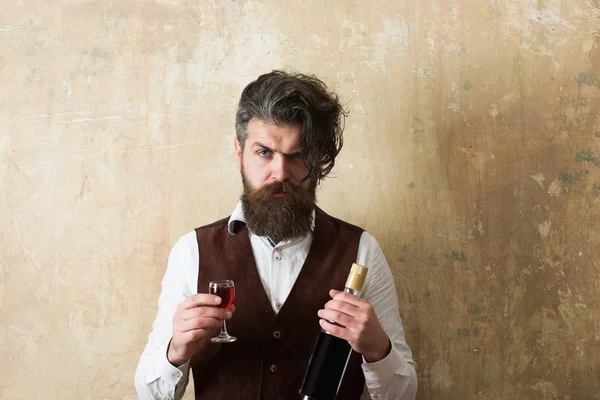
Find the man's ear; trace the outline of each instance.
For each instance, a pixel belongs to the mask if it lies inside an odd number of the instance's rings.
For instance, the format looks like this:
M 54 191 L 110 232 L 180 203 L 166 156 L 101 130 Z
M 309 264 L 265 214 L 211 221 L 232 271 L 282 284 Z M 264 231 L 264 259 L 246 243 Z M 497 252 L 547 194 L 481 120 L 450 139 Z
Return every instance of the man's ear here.
M 241 172 L 242 168 L 242 154 L 243 150 L 242 146 L 236 137 L 234 140 L 234 146 L 236 154 L 236 158 L 238 163 L 238 167 Z

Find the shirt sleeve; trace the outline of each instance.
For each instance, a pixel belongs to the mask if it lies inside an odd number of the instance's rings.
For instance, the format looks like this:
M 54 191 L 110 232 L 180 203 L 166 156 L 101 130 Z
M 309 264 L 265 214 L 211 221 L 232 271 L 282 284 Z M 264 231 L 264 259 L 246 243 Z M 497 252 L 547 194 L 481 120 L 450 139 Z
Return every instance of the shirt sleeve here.
M 196 233 L 192 231 L 179 239 L 173 247 L 169 256 L 166 271 L 161 284 L 162 288 L 158 303 L 158 312 L 152 326 L 152 330 L 148 337 L 148 341 L 140 358 L 135 375 L 135 385 L 140 400 L 181 399 L 187 386 L 189 378 L 189 362 L 179 367 L 174 366 L 167 360 L 167 349 L 172 336 L 172 317 L 178 305 L 187 298 L 197 292 L 197 288 L 194 284 L 197 280 L 198 252 Z M 196 280 L 193 276 L 195 270 Z
M 369 363 L 364 360 L 362 366 L 366 384 L 371 399 L 408 400 L 414 400 L 417 392 L 417 382 L 416 367 L 411 350 L 406 341 L 402 322 L 398 309 L 398 300 L 393 277 L 386 259 L 377 241 L 367 232 L 362 233 L 356 262 L 369 268 L 362 297 L 371 303 L 380 323 L 391 341 L 391 351 L 385 358 L 377 362 Z

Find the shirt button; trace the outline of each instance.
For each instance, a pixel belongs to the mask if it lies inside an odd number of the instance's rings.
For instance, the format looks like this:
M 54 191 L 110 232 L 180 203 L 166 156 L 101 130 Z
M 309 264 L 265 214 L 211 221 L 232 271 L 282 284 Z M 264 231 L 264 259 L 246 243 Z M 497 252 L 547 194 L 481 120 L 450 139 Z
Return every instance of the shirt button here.
M 273 364 L 274 365 L 271 365 L 270 370 L 273 374 L 274 373 L 278 371 L 278 367 L 277 366 Z
M 279 309 L 281 309 L 282 305 L 280 302 L 277 302 L 276 304 L 276 308 Z
M 273 337 L 277 339 L 279 339 L 281 336 L 281 332 L 279 331 L 274 331 L 273 333 Z

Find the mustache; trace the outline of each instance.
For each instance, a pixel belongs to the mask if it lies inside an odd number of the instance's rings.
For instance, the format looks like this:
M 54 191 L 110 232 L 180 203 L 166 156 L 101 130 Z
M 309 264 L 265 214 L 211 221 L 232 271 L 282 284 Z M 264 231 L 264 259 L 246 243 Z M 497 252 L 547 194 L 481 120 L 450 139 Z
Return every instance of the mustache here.
M 261 202 L 270 200 L 273 194 L 278 193 L 285 193 L 288 195 L 293 194 L 299 190 L 299 184 L 294 184 L 287 182 L 281 182 L 277 181 L 272 184 L 266 185 L 258 189 L 254 190 L 250 193 L 248 195 L 249 200 Z

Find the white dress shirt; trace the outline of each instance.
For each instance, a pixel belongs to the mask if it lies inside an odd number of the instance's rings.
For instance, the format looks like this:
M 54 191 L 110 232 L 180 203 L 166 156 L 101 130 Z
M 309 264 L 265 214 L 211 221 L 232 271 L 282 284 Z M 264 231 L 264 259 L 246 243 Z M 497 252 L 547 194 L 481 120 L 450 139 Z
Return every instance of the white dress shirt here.
M 170 253 L 158 303 L 158 312 L 135 374 L 136 389 L 141 400 L 162 399 L 180 399 L 184 394 L 189 378 L 189 362 L 179 367 L 173 366 L 167 359 L 167 347 L 172 335 L 172 317 L 178 305 L 190 296 L 197 293 L 199 254 L 195 231 L 191 231 L 178 240 Z M 407 400 L 415 399 L 417 388 L 416 370 L 410 349 L 406 342 L 402 323 L 398 310 L 397 295 L 392 275 L 387 262 L 376 240 L 364 231 L 360 239 L 356 263 L 369 267 L 363 291 L 363 298 L 370 302 L 383 328 L 391 340 L 392 346 L 390 353 L 381 361 L 369 363 L 364 360 L 362 366 L 367 388 L 372 399 Z M 255 235 L 250 232 L 250 240 L 259 275 L 274 312 L 278 313 L 290 292 L 309 252 L 313 237 L 312 231 L 303 238 L 275 244 L 268 238 Z M 245 221 L 240 202 L 229 219 L 230 228 L 233 221 Z

